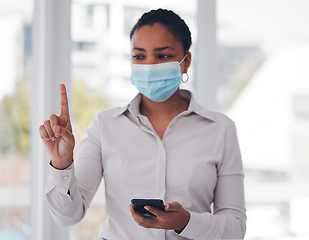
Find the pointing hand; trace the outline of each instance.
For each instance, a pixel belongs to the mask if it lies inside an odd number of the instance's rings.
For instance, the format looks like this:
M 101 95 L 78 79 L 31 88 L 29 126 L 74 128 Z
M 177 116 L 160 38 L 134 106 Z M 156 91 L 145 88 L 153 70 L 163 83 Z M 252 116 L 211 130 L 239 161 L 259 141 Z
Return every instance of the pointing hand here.
M 61 112 L 59 116 L 52 114 L 49 119 L 45 121 L 43 125 L 41 125 L 39 129 L 40 135 L 51 157 L 53 167 L 60 169 L 64 169 L 71 165 L 73 161 L 73 151 L 75 144 L 75 139 L 72 130 L 70 119 L 67 94 L 65 85 L 62 83 L 60 86 L 60 100 Z

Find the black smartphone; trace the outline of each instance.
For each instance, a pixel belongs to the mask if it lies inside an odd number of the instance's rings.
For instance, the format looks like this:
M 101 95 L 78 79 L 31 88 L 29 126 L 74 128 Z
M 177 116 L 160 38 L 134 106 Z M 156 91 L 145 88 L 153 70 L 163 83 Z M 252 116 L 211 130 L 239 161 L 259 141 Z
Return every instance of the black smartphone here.
M 165 211 L 163 200 L 159 199 L 132 199 L 131 202 L 133 206 L 133 209 L 141 214 L 146 217 L 156 217 L 155 215 L 148 211 L 143 207 L 147 206 L 151 206 L 160 210 Z

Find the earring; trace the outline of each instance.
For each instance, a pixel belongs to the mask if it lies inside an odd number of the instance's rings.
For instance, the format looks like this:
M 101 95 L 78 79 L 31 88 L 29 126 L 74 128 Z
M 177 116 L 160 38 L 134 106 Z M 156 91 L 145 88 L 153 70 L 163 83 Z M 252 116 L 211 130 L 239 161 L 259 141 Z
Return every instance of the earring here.
M 189 79 L 189 77 L 188 73 L 184 73 L 182 76 L 181 80 L 183 83 L 187 83 Z M 186 76 L 184 81 L 183 77 L 185 75 Z

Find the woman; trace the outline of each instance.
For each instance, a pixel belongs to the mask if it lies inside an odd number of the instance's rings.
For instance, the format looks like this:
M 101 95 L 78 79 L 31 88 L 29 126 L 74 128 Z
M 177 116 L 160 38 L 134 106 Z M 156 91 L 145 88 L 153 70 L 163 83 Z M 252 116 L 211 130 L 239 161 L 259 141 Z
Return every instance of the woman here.
M 105 211 L 108 217 L 102 226 L 101 239 L 218 239 L 235 238 L 239 239 L 244 237 L 246 220 L 243 185 L 243 173 L 241 157 L 234 123 L 222 114 L 210 111 L 199 105 L 189 91 L 179 89 L 180 81 L 185 77 L 191 61 L 191 34 L 186 24 L 178 15 L 171 11 L 159 9 L 144 14 L 131 31 L 132 83 L 136 86 L 140 93 L 125 107 L 106 110 L 98 113 L 91 123 L 81 144 L 75 161 L 73 161 L 74 138 L 71 127 L 65 86 L 60 84 L 61 102 L 61 116 L 52 115 L 40 128 L 40 135 L 51 156 L 50 171 L 46 189 L 46 197 L 52 214 L 56 222 L 61 226 L 74 224 L 82 219 L 103 177 L 105 186 Z M 144 207 L 157 217 L 145 217 L 134 210 L 129 201 L 134 198 L 159 198 L 165 201 L 165 212 L 149 206 Z M 210 207 L 213 202 L 213 213 Z

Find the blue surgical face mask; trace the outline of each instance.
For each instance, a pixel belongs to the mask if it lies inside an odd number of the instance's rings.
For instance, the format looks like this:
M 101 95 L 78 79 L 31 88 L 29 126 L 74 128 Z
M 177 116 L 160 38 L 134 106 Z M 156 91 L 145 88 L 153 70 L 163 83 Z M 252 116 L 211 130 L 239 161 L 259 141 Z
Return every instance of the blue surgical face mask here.
M 171 62 L 156 64 L 131 64 L 132 73 L 131 74 L 131 81 L 133 85 L 135 85 L 139 92 L 145 96 L 153 101 L 158 102 L 162 102 L 166 100 L 172 96 L 176 91 L 178 89 L 181 82 L 181 70 L 180 65 L 184 60 L 186 56 L 179 62 Z

